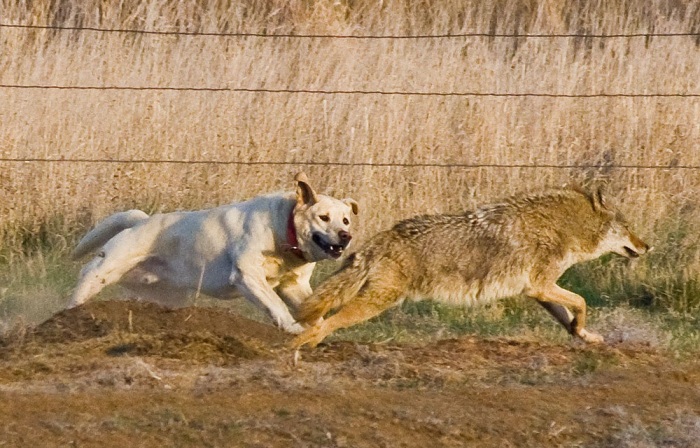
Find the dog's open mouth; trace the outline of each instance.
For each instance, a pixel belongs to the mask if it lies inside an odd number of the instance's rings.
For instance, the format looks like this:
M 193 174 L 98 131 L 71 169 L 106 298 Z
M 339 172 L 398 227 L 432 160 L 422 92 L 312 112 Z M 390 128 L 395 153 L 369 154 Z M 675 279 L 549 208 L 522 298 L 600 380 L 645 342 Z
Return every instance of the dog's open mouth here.
M 632 249 L 626 246 L 624 246 L 624 249 L 626 253 L 629 258 L 637 258 L 641 255 L 639 253 Z
M 313 234 L 312 238 L 313 242 L 327 254 L 331 257 L 335 259 L 339 258 L 345 250 L 345 246 L 341 244 L 331 244 L 325 241 L 321 235 L 317 234 Z

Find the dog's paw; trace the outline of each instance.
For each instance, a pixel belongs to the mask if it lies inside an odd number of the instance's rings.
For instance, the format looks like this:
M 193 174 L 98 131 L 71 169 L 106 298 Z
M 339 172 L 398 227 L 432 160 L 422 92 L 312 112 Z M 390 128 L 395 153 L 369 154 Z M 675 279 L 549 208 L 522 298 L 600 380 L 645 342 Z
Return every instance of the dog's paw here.
M 282 327 L 284 331 L 285 331 L 292 334 L 298 334 L 302 333 L 305 329 L 305 327 L 300 324 L 296 322 L 291 323 Z

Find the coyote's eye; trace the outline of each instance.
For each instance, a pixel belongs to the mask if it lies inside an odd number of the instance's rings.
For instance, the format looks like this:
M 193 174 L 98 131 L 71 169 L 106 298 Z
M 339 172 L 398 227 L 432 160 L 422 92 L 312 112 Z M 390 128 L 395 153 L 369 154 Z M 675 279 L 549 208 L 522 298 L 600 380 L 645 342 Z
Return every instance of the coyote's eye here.
M 345 225 L 349 225 L 350 223 L 350 222 L 346 217 L 345 219 L 344 217 L 343 222 Z
M 329 222 L 330 220 L 330 219 L 329 215 L 320 215 L 319 218 L 324 222 Z

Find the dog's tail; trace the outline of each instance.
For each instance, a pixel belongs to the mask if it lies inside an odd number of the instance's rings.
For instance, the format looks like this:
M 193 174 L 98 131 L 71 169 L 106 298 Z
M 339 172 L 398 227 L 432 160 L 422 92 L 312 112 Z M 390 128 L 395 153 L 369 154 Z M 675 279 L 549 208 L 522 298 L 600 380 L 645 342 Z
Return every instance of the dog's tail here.
M 101 222 L 86 235 L 81 240 L 70 256 L 75 260 L 89 253 L 102 246 L 108 241 L 123 230 L 134 226 L 149 217 L 145 212 L 138 210 L 131 210 L 117 213 L 110 216 Z
M 313 294 L 302 303 L 297 312 L 297 322 L 312 324 L 332 310 L 341 306 L 354 298 L 367 281 L 370 271 L 370 259 L 364 250 L 349 256 L 337 272 L 317 287 Z

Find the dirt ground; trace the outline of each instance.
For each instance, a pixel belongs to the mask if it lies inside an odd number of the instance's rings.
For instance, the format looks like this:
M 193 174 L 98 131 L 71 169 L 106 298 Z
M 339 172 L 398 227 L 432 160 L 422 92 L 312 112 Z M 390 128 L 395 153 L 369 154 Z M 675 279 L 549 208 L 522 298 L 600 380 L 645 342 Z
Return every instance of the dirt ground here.
M 626 344 L 592 347 L 577 343 L 554 345 L 531 340 L 463 338 L 432 341 L 421 344 L 360 344 L 336 339 L 314 350 L 304 349 L 297 365 L 293 365 L 287 336 L 268 325 L 245 319 L 225 310 L 214 308 L 163 309 L 153 305 L 133 302 L 105 301 L 62 312 L 33 330 L 13 332 L 0 341 L 0 446 L 157 447 L 165 446 L 230 447 L 522 447 L 574 446 L 609 447 L 700 447 L 700 363 L 692 359 L 679 359 L 650 347 Z

